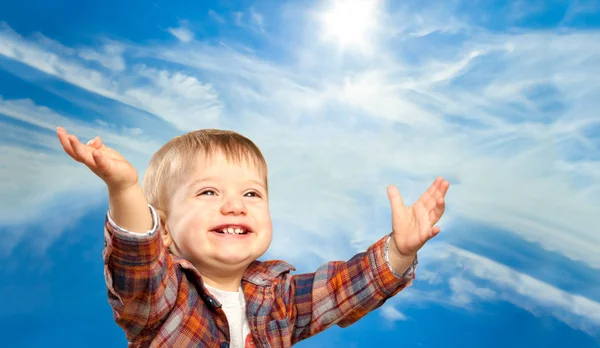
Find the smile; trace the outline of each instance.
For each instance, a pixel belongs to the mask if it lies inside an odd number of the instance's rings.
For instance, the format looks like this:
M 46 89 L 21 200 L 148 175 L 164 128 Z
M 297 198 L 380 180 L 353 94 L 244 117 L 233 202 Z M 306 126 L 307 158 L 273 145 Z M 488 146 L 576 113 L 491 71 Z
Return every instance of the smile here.
M 213 229 L 212 231 L 221 234 L 223 234 L 244 235 L 252 232 L 247 226 L 239 225 L 222 225 Z

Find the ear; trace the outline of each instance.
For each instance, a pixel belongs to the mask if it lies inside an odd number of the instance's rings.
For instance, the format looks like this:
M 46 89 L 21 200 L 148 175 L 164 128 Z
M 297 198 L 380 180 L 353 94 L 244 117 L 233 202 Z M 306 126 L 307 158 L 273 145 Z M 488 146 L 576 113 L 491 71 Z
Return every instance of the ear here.
M 160 218 L 160 234 L 164 245 L 166 249 L 169 249 L 170 247 L 173 243 L 173 239 L 167 225 L 167 216 L 165 212 L 161 210 L 157 209 L 156 211 Z

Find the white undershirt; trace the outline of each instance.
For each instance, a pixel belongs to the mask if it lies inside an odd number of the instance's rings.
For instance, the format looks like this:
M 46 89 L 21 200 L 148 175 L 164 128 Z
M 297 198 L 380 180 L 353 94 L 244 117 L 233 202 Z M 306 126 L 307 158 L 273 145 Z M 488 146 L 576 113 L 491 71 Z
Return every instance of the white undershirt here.
M 237 292 L 227 291 L 220 290 L 205 284 L 210 293 L 218 299 L 222 306 L 222 308 L 226 315 L 227 320 L 229 324 L 230 334 L 230 348 L 247 348 L 254 347 L 253 343 L 246 345 L 246 341 L 248 340 L 252 341 L 250 334 L 250 330 L 246 314 L 246 303 L 243 291 L 241 287 Z

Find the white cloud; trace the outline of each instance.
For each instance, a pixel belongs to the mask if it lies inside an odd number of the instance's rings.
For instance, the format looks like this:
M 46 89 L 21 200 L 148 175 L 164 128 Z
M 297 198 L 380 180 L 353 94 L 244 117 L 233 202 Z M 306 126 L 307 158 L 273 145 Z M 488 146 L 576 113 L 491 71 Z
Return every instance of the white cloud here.
M 451 298 L 451 302 L 458 306 L 468 306 L 474 299 L 489 300 L 496 298 L 496 292 L 490 288 L 479 287 L 473 282 L 467 279 L 465 279 L 459 276 L 449 278 L 449 284 L 453 294 Z
M 194 38 L 194 34 L 190 29 L 185 26 L 185 21 L 180 27 L 174 28 L 168 28 L 168 31 L 180 41 L 186 43 L 190 42 L 195 39 Z
M 152 154 L 152 151 L 157 150 L 161 144 L 154 140 L 137 137 L 130 137 L 129 135 L 137 135 L 141 134 L 139 129 L 123 129 L 123 134 L 116 133 L 112 130 L 106 132 L 101 128 L 91 124 L 87 124 L 79 120 L 61 115 L 46 107 L 37 105 L 31 99 L 4 100 L 0 95 L 0 114 L 4 115 L 17 120 L 53 133 L 31 131 L 33 135 L 28 138 L 22 137 L 14 137 L 33 142 L 30 145 L 40 146 L 57 151 L 62 151 L 60 144 L 54 134 L 57 126 L 61 126 L 74 133 L 83 141 L 92 138 L 100 134 L 107 144 L 117 143 L 119 147 L 120 151 L 147 155 Z M 16 134 L 20 134 L 17 132 L 26 132 L 25 128 L 18 126 L 12 126 L 12 132 L 6 132 L 5 135 Z M 105 122 L 98 123 L 105 128 L 110 129 L 110 125 Z
M 45 107 L 36 105 L 30 100 L 5 100 L 0 97 L 0 114 L 35 127 L 27 127 L 5 122 L 0 119 L 0 126 L 3 131 L 0 144 L 0 190 L 3 194 L 0 200 L 0 225 L 9 226 L 12 232 L 0 248 L 0 254 L 5 255 L 26 236 L 31 235 L 28 231 L 35 230 L 36 237 L 30 242 L 34 247 L 43 252 L 65 229 L 71 227 L 92 208 L 106 200 L 105 184 L 83 165 L 74 161 L 64 152 L 55 134 L 56 126 L 60 125 L 74 133 L 84 142 L 100 134 L 105 143 L 116 148 L 129 159 L 142 175 L 148 158 L 161 145 L 153 140 L 145 138 L 138 129 L 124 129 L 120 132 L 112 130 L 107 123 L 101 128 L 63 116 Z
M 403 40 L 414 37 L 423 37 L 434 33 L 455 34 L 463 31 L 467 31 L 471 30 L 471 26 L 463 19 L 458 17 L 457 12 L 453 10 L 457 2 L 447 2 L 443 3 L 435 2 L 430 2 L 423 7 L 423 3 L 415 2 L 406 2 L 397 9 L 391 9 L 386 28 L 390 35 L 397 40 Z
M 497 298 L 511 303 L 540 316 L 551 315 L 564 322 L 573 328 L 585 331 L 591 334 L 600 334 L 600 303 L 578 295 L 568 293 L 532 277 L 515 271 L 503 265 L 481 256 L 464 250 L 449 246 L 444 246 L 451 256 L 450 260 L 444 257 L 441 262 L 461 265 L 455 269 L 472 278 L 471 283 L 484 282 L 495 289 L 492 290 L 470 286 L 462 287 L 453 287 L 454 296 L 465 296 L 473 299 L 492 300 Z
M 235 25 L 248 31 L 254 33 L 267 34 L 266 29 L 265 21 L 265 17 L 259 11 L 252 7 L 247 11 L 236 11 L 232 13 L 233 21 Z M 224 22 L 215 14 L 211 14 L 211 16 L 220 22 Z
M 87 67 L 71 57 L 55 52 L 46 51 L 43 47 L 21 37 L 5 24 L 0 27 L 0 54 L 28 65 L 45 73 L 102 96 L 140 109 L 154 114 L 172 123 L 180 130 L 188 130 L 196 128 L 198 124 L 215 124 L 220 115 L 222 104 L 212 86 L 182 72 L 174 72 L 152 68 L 139 64 L 133 65 L 130 74 L 104 75 L 102 71 Z M 89 59 L 94 56 L 89 52 L 83 51 L 85 56 Z M 105 47 L 105 51 L 115 50 Z M 112 47 L 121 47 L 114 43 Z
M 403 321 L 407 319 L 405 315 L 392 306 L 387 304 L 384 304 L 379 310 L 381 315 L 386 319 L 390 321 Z
M 138 55 L 170 61 L 190 67 L 187 73 L 134 64 L 125 76 L 110 78 L 97 71 L 82 66 L 5 30 L 0 36 L 6 55 L 97 93 L 150 112 L 185 130 L 219 125 L 253 135 L 269 155 L 276 175 L 272 180 L 282 190 L 273 194 L 275 210 L 289 223 L 322 241 L 318 226 L 330 225 L 336 229 L 353 232 L 353 239 L 371 240 L 360 212 L 365 202 L 354 195 L 366 196 L 380 212 L 389 210 L 384 188 L 387 183 L 398 183 L 403 193 L 413 200 L 438 173 L 454 180 L 449 199 L 448 221 L 455 214 L 505 229 L 593 267 L 600 267 L 599 237 L 589 228 L 598 211 L 598 197 L 590 193 L 599 189 L 598 171 L 573 168 L 595 168 L 595 160 L 571 160 L 568 153 L 557 153 L 557 146 L 566 141 L 576 142 L 589 141 L 581 132 L 593 124 L 596 99 L 590 97 L 598 83 L 589 77 L 600 67 L 592 58 L 600 49 L 598 35 L 590 32 L 553 36 L 549 33 L 492 35 L 482 32 L 462 44 L 463 52 L 444 51 L 443 47 L 426 61 L 410 65 L 400 57 L 392 61 L 393 53 L 384 51 L 377 64 L 347 72 L 334 69 L 336 61 L 323 55 L 319 71 L 303 64 L 293 65 L 277 64 L 238 52 L 227 46 L 211 46 L 200 42 L 190 46 L 129 47 Z M 544 101 L 528 92 L 535 86 L 552 86 L 559 91 L 561 101 L 572 106 L 550 120 L 544 110 Z M 339 216 L 347 223 L 341 224 L 323 208 L 339 207 Z M 325 187 L 330 198 L 321 197 L 318 205 L 313 204 L 313 197 L 320 197 Z M 447 114 L 459 116 L 464 121 L 448 120 Z M 585 187 L 577 186 L 582 178 L 590 184 Z M 300 214 L 294 209 L 295 205 L 306 206 Z M 401 185 L 399 176 L 413 178 Z M 208 83 L 201 82 L 195 75 L 200 73 Z M 284 202 L 291 196 L 300 198 L 294 202 Z M 229 117 L 222 117 L 225 104 Z M 290 158 L 303 158 L 301 164 Z
M 92 61 L 96 61 L 104 67 L 111 70 L 115 71 L 120 72 L 126 69 L 126 64 L 124 59 L 122 56 L 125 50 L 123 46 L 117 43 L 106 43 L 100 52 L 94 49 L 86 48 L 79 50 L 79 56 L 86 60 Z
M 264 32 L 265 32 L 265 27 L 264 18 L 262 14 L 258 12 L 254 9 L 251 9 L 250 12 L 251 20 L 253 25 L 257 27 L 259 31 Z
M 491 302 L 508 302 L 539 317 L 553 317 L 574 329 L 583 331 L 591 335 L 600 335 L 600 303 L 576 294 L 572 294 L 480 255 L 443 243 L 438 243 L 428 247 L 426 252 L 421 254 L 421 259 L 427 259 L 426 265 L 420 266 L 414 286 L 400 294 L 390 302 L 390 305 L 405 308 L 413 306 L 426 306 L 432 303 L 448 307 L 459 307 L 471 311 L 481 312 L 486 310 L 484 305 Z M 423 281 L 433 285 L 423 289 Z
M 596 13 L 600 9 L 600 5 L 598 3 L 587 1 L 577 0 L 573 0 L 575 1 L 570 2 L 568 8 L 561 21 L 560 25 L 567 25 L 580 16 L 588 14 L 592 14 Z
M 278 62 L 231 48 L 237 43 L 214 46 L 202 42 L 129 48 L 136 57 L 162 58 L 161 68 L 127 61 L 124 73 L 114 76 L 87 66 L 60 44 L 46 45 L 21 37 L 7 27 L 0 31 L 0 54 L 105 97 L 147 111 L 173 124 L 179 131 L 216 126 L 238 130 L 254 139 L 263 149 L 271 165 L 271 204 L 277 230 L 271 254 L 304 264 L 307 255 L 318 255 L 323 260 L 348 257 L 349 248 L 360 249 L 389 231 L 389 206 L 384 188 L 389 183 L 398 184 L 407 202 L 414 201 L 436 175 L 443 174 L 454 182 L 448 198 L 448 212 L 442 227 L 460 217 L 500 228 L 595 268 L 600 268 L 600 238 L 593 228 L 600 209 L 600 153 L 593 127 L 597 127 L 600 39 L 598 31 L 533 32 L 519 31 L 495 35 L 451 17 L 443 24 L 408 15 L 400 28 L 390 28 L 402 42 L 402 48 L 384 49 L 367 61 L 348 60 L 308 41 L 287 52 L 293 58 Z M 597 315 L 584 308 L 596 308 L 598 303 L 565 293 L 546 284 L 471 255 L 455 252 L 455 258 L 480 266 L 467 266 L 467 274 L 452 278 L 450 304 L 463 305 L 503 298 L 531 311 L 537 306 L 575 327 L 586 329 L 598 323 Z M 49 116 L 78 128 L 80 121 L 60 119 L 58 114 L 26 100 L 0 102 L 1 113 L 50 130 Z M 158 144 L 133 143 L 136 137 L 114 138 L 119 149 L 146 149 L 137 158 L 145 161 Z M 452 38 L 451 45 L 438 42 L 427 33 L 456 33 L 468 27 L 468 35 Z M 31 155 L 27 170 L 37 162 L 51 167 L 50 173 L 64 173 L 68 168 Z M 10 195 L 23 195 L 22 207 L 38 199 L 21 191 L 26 185 L 19 185 Z M 103 128 L 85 128 L 90 137 Z M 27 139 L 41 145 L 51 140 Z M 548 297 L 533 298 L 542 289 Z M 484 238 L 476 231 L 467 238 Z M 139 132 L 151 131 L 138 123 Z M 7 180 L 21 180 L 5 173 Z M 445 280 L 431 275 L 441 284 Z
M 151 83 L 131 87 L 124 92 L 124 97 L 129 103 L 156 115 L 163 115 L 164 119 L 171 123 L 180 130 L 189 131 L 197 128 L 201 125 L 215 124 L 219 119 L 223 106 L 212 86 L 201 82 L 196 78 L 180 72 L 172 72 L 150 68 L 146 66 L 135 66 L 136 76 L 148 79 Z
M 227 22 L 226 21 L 223 17 L 213 10 L 209 10 L 208 13 L 210 17 L 219 23 L 223 24 Z
M 77 197 L 81 197 L 83 192 L 100 188 L 100 182 L 90 173 L 72 161 L 67 161 L 65 157 L 58 154 L 35 150 L 29 150 L 17 147 L 0 145 L 0 161 L 2 165 L 0 173 L 0 187 L 4 198 L 0 202 L 0 220 L 3 225 L 17 225 L 30 223 L 41 220 L 53 200 L 60 194 L 65 194 L 69 192 L 77 192 Z M 28 136 L 34 138 L 40 143 L 44 140 L 49 141 L 48 136 L 40 135 L 35 132 L 27 131 Z M 3 124 L 3 128 L 14 133 L 13 125 Z M 73 223 L 71 217 L 63 219 L 65 224 Z M 66 173 L 70 173 L 69 180 L 64 180 Z M 78 204 L 84 199 L 76 199 Z M 60 234 L 60 230 L 51 232 Z

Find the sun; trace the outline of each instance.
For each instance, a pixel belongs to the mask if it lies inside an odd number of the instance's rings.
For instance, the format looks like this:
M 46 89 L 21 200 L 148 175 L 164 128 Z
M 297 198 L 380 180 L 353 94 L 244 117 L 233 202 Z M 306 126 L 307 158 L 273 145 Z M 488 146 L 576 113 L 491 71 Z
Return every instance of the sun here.
M 321 15 L 321 19 L 323 27 L 323 38 L 329 41 L 333 41 L 344 47 L 352 47 L 362 49 L 367 48 L 370 35 L 377 25 L 376 19 L 376 10 L 379 4 L 379 0 L 333 0 L 331 6 L 324 11 Z

